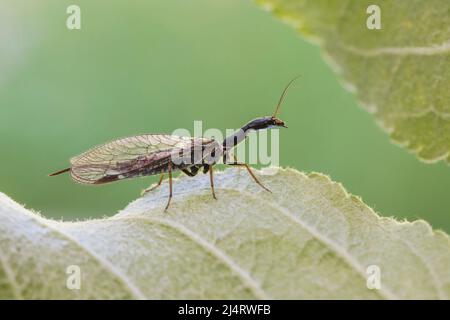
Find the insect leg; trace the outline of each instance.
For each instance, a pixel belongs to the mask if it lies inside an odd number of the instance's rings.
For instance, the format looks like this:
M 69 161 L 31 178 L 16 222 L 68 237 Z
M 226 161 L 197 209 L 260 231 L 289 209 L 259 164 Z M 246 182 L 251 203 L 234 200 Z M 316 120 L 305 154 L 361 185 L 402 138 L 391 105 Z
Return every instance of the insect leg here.
M 210 184 L 212 192 L 212 194 L 213 198 L 217 200 L 215 193 L 214 186 L 213 170 L 213 166 L 211 166 L 213 165 L 209 166 L 210 179 Z
M 194 177 L 198 172 L 198 167 L 192 167 L 191 166 L 190 171 L 187 169 L 181 169 L 181 171 L 190 177 Z
M 167 200 L 166 209 L 165 207 L 164 212 L 166 212 L 169 207 L 170 203 L 170 200 L 172 200 L 172 163 L 173 162 L 169 161 L 169 199 Z
M 160 178 L 159 182 L 156 185 L 151 187 L 144 190 L 143 189 L 142 195 L 152 191 L 160 186 L 163 180 L 164 174 L 162 174 L 161 173 Z
M 187 169 L 181 169 L 181 171 L 187 175 L 187 176 L 192 177 L 195 175 L 193 174 Z
M 169 196 L 167 204 L 164 211 L 168 211 L 167 210 L 169 206 L 172 198 L 172 163 L 173 162 L 169 161 L 168 166 L 169 184 Z
M 247 163 L 241 163 L 237 162 L 237 159 L 235 155 L 233 155 L 234 161 L 236 162 L 231 163 L 227 163 L 227 165 L 231 165 L 245 167 L 247 170 L 249 174 L 254 180 L 257 184 L 267 191 L 269 192 L 273 192 L 272 191 L 263 185 L 257 178 L 252 171 L 250 167 Z

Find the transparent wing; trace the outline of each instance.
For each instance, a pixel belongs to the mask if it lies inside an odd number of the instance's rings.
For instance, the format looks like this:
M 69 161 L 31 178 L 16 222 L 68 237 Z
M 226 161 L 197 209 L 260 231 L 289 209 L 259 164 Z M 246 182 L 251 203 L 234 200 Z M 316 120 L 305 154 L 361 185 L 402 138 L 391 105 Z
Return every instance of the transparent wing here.
M 118 139 L 93 148 L 71 159 L 71 174 L 73 179 L 80 183 L 97 184 L 115 181 L 122 179 L 147 175 L 151 175 L 167 171 L 171 155 L 174 150 L 190 148 L 193 145 L 202 145 L 210 143 L 214 141 L 213 139 L 195 138 L 160 134 L 147 134 Z

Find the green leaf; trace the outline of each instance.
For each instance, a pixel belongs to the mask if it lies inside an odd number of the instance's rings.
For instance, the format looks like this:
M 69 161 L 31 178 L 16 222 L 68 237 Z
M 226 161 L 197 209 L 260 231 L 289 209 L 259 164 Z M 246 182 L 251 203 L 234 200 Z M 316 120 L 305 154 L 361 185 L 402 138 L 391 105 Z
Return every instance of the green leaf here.
M 296 28 L 302 35 L 320 44 L 327 59 L 335 71 L 342 77 L 345 87 L 356 94 L 358 99 L 390 135 L 393 141 L 404 146 L 426 162 L 432 162 L 444 159 L 450 163 L 450 27 L 450 0 L 379 0 L 375 2 L 367 0 L 259 0 L 264 6 Z M 381 30 L 369 30 L 365 25 L 370 14 L 366 13 L 368 6 L 377 4 L 381 10 Z
M 265 192 L 249 178 L 245 170 L 231 169 L 216 174 L 217 201 L 211 198 L 208 175 L 179 179 L 174 182 L 174 197 L 172 205 L 165 214 L 163 208 L 167 199 L 168 186 L 165 182 L 159 189 L 134 202 L 113 217 L 79 222 L 65 222 L 50 220 L 24 208 L 0 193 L 0 298 L 109 298 L 192 299 L 230 298 L 234 299 L 293 298 L 357 298 L 380 299 L 411 298 L 435 298 L 448 299 L 450 295 L 450 239 L 444 232 L 433 231 L 425 221 L 399 222 L 392 219 L 379 217 L 357 197 L 350 195 L 339 185 L 323 175 L 315 173 L 307 175 L 291 169 L 270 168 L 257 173 L 261 179 L 274 193 Z M 71 290 L 66 287 L 67 269 L 71 265 L 80 266 L 81 286 L 79 290 Z M 367 267 L 374 264 L 380 268 L 381 289 L 367 289 Z

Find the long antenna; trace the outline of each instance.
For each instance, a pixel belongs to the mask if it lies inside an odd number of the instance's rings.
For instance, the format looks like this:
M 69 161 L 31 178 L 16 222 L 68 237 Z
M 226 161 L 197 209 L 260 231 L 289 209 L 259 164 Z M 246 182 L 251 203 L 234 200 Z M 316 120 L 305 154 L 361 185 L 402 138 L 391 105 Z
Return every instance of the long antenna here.
M 274 118 L 276 117 L 282 103 L 286 95 L 288 90 L 292 84 L 296 80 L 302 76 L 300 75 L 298 75 L 289 82 L 284 89 L 280 97 L 276 108 L 274 113 L 272 117 Z

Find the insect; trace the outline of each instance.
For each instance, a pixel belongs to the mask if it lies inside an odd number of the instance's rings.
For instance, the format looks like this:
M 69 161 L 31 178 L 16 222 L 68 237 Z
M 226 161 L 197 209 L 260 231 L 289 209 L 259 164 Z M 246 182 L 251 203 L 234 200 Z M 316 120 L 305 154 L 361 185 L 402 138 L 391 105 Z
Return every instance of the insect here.
M 180 171 L 191 177 L 195 176 L 202 168 L 204 174 L 209 173 L 211 189 L 213 198 L 217 199 L 214 189 L 213 166 L 223 157 L 223 164 L 235 166 L 245 167 L 249 174 L 258 185 L 270 192 L 257 178 L 247 163 L 240 163 L 234 156 L 234 161 L 229 162 L 230 152 L 236 145 L 245 140 L 249 133 L 254 130 L 260 130 L 272 128 L 287 127 L 283 121 L 276 117 L 289 88 L 298 77 L 296 77 L 287 84 L 280 97 L 273 115 L 257 118 L 247 123 L 240 129 L 224 139 L 222 143 L 213 139 L 177 136 L 165 134 L 147 134 L 128 137 L 119 139 L 94 147 L 83 153 L 70 159 L 71 167 L 49 174 L 55 176 L 69 171 L 72 179 L 79 183 L 97 185 L 125 179 L 159 174 L 160 178 L 156 185 L 143 191 L 143 193 L 149 192 L 160 186 L 167 173 L 169 180 L 169 193 L 167 203 L 164 212 L 168 209 L 171 202 L 173 192 L 172 183 L 172 172 Z

